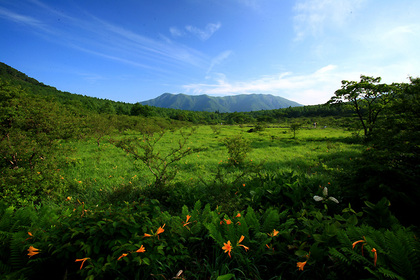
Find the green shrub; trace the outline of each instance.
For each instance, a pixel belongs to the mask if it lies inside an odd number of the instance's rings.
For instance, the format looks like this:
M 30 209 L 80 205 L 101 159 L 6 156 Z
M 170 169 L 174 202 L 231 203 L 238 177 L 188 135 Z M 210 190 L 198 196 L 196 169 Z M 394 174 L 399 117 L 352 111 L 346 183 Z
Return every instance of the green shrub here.
M 230 164 L 237 166 L 243 164 L 247 156 L 247 153 L 251 151 L 251 146 L 249 141 L 245 139 L 240 135 L 236 135 L 224 139 L 224 143 L 228 150 Z

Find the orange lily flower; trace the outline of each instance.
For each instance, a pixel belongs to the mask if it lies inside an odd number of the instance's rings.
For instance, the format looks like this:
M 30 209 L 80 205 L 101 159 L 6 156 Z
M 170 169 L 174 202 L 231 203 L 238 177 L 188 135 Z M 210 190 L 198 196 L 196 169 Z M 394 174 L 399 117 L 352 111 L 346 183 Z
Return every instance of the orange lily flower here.
M 224 219 L 227 225 L 233 224 L 232 223 L 230 219 Z
M 278 232 L 275 228 L 272 233 L 268 233 L 269 236 L 272 237 L 273 237 L 279 234 L 279 230 Z
M 245 246 L 241 244 L 239 244 L 243 241 L 244 237 L 243 235 L 242 235 L 239 240 L 237 244 L 237 246 L 242 246 L 246 251 L 249 250 L 249 247 Z
M 126 253 L 124 253 L 116 260 L 120 260 L 122 258 L 127 256 L 129 254 Z
M 186 221 L 182 223 L 184 224 L 183 225 L 184 227 L 188 225 L 189 224 L 191 223 L 189 222 L 188 222 L 191 217 L 190 215 L 185 216 L 187 217 Z
M 32 246 L 30 246 L 28 250 L 28 254 L 26 254 L 30 257 L 29 258 L 37 254 L 39 254 L 39 249 L 36 248 Z
M 241 217 L 241 213 L 239 213 L 235 216 L 236 218 Z
M 374 252 L 374 265 L 376 268 L 377 258 L 377 250 L 374 248 L 372 248 L 371 252 Z
M 166 230 L 162 229 L 164 228 L 166 224 L 164 224 L 164 225 L 158 228 L 156 232 L 153 235 L 146 233 L 145 232 L 143 237 L 145 237 L 158 236 L 159 239 L 159 233 L 160 234 L 162 233 Z M 153 234 L 153 231 L 152 232 Z
M 141 246 L 136 252 L 138 253 L 142 253 L 146 251 L 145 247 L 142 245 Z
M 83 258 L 81 259 L 76 259 L 75 262 L 77 262 L 81 261 L 82 262 L 80 267 L 80 271 L 81 270 L 83 266 L 85 261 L 91 258 Z
M 305 264 L 306 266 L 307 261 L 303 262 L 297 262 L 297 266 L 299 269 L 299 270 L 303 271 Z
M 228 239 L 228 242 L 223 244 L 225 245 L 221 248 L 226 251 L 223 252 L 227 253 L 228 253 L 228 254 L 231 259 L 231 252 L 232 248 L 231 243 Z
M 161 227 L 159 227 L 156 233 L 156 235 L 158 235 L 164 232 L 166 230 L 162 229 L 164 228 L 166 224 L 165 224 Z
M 362 243 L 362 247 L 361 248 L 362 252 L 362 256 L 364 256 L 363 249 L 364 245 L 367 244 L 365 237 L 363 235 L 363 240 L 361 240 L 357 241 L 352 244 L 352 249 L 355 249 L 353 248 L 357 245 L 355 244 Z

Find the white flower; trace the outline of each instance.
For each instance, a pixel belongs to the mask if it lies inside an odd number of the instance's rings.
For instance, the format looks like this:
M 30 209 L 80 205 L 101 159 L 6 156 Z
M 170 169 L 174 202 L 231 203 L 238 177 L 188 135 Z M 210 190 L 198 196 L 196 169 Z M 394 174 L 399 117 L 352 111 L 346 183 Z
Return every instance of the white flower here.
M 336 198 L 332 197 L 328 197 L 328 199 L 338 204 L 339 202 Z
M 325 187 L 323 189 L 323 197 L 315 195 L 313 198 L 316 202 L 322 201 L 327 199 L 334 202 L 338 204 L 339 202 L 336 198 L 332 197 L 328 197 L 328 189 L 329 188 Z
M 321 201 L 325 198 L 316 195 L 312 198 L 316 201 Z

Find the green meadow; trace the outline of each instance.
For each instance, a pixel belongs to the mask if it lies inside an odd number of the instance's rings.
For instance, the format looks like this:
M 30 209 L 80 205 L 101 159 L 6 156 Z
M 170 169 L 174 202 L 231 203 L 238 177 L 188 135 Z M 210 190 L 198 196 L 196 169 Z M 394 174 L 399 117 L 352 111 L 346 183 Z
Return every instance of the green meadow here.
M 187 185 L 191 192 L 204 187 L 215 179 L 216 172 L 221 168 L 225 169 L 225 180 L 230 181 L 243 174 L 242 184 L 251 179 L 257 173 L 293 173 L 304 178 L 316 186 L 331 183 L 332 175 L 336 172 L 341 172 L 352 166 L 352 161 L 360 157 L 364 145 L 352 143 L 353 133 L 339 128 L 303 128 L 298 131 L 295 138 L 289 128 L 281 127 L 268 127 L 261 131 L 249 133 L 250 126 L 220 125 L 216 133 L 211 126 L 201 126 L 180 129 L 187 131 L 195 130 L 188 139 L 186 145 L 190 148 L 197 151 L 186 156 L 170 167 L 178 171 L 171 184 L 180 184 Z M 71 150 L 71 154 L 65 158 L 65 164 L 60 168 L 59 175 L 75 188 L 67 195 L 81 199 L 101 202 L 102 193 L 108 193 L 116 190 L 120 187 L 131 187 L 140 188 L 153 184 L 154 176 L 145 164 L 111 143 L 127 137 L 142 139 L 142 134 L 136 133 L 124 135 L 114 135 L 99 145 L 93 140 L 63 143 L 62 145 Z M 239 135 L 250 144 L 251 150 L 246 154 L 245 162 L 247 167 L 245 172 L 239 168 L 232 168 L 229 164 L 229 153 L 222 140 L 230 137 Z M 164 133 L 163 137 L 155 144 L 158 152 L 164 155 L 177 148 L 179 142 L 182 138 L 178 131 Z
M 262 279 L 418 279 L 420 265 L 419 222 L 414 218 L 420 194 L 419 143 L 420 79 L 412 79 L 410 84 L 377 86 L 384 92 L 344 103 L 338 99 L 341 93 L 348 97 L 348 90 L 337 91 L 337 104 L 332 104 L 243 113 L 191 112 L 118 103 L 60 92 L 7 68 L 0 82 L 0 153 L 0 279 Z M 349 83 L 348 87 L 361 86 L 360 92 L 377 87 L 368 76 L 360 83 Z

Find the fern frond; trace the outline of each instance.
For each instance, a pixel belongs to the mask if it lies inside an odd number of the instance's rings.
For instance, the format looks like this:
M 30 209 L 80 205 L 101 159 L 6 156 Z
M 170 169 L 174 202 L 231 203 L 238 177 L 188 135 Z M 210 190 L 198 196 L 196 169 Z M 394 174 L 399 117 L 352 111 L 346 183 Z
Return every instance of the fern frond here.
M 393 269 L 400 275 L 407 279 L 416 279 L 418 274 L 417 273 L 415 267 L 417 265 L 419 258 L 418 251 L 417 253 L 413 250 L 413 246 L 412 246 L 414 239 L 411 232 L 408 232 L 403 229 L 400 229 L 396 232 L 387 231 L 384 235 L 389 249 L 389 254 L 390 264 Z
M 10 273 L 11 271 L 11 267 L 4 263 L 0 260 L 0 271 L 2 275 L 6 275 Z
M 249 206 L 246 213 L 245 218 L 250 229 L 252 228 L 255 232 L 260 232 L 260 224 L 253 208 Z
M 25 263 L 23 260 L 21 237 L 19 233 L 16 233 L 11 236 L 10 245 L 10 261 L 12 268 L 16 271 L 21 269 L 24 267 Z
M 276 228 L 279 223 L 280 220 L 279 215 L 277 210 L 273 209 L 267 209 L 265 214 L 263 216 L 264 221 L 262 225 L 261 230 L 263 232 L 271 232 L 272 230 Z
M 222 244 L 224 243 L 222 242 L 226 242 L 223 238 L 221 232 L 216 228 L 215 224 L 211 223 L 206 225 L 207 230 L 208 228 L 209 234 L 219 245 Z
M 0 231 L 6 231 L 10 230 L 11 226 L 13 222 L 13 217 L 14 211 L 12 207 L 7 207 L 9 208 L 4 209 L 1 214 L 2 214 L 0 220 Z
M 351 265 L 351 261 L 347 256 L 340 252 L 335 248 L 330 248 L 329 253 L 332 259 L 337 262 L 338 261 L 344 263 L 349 266 Z

